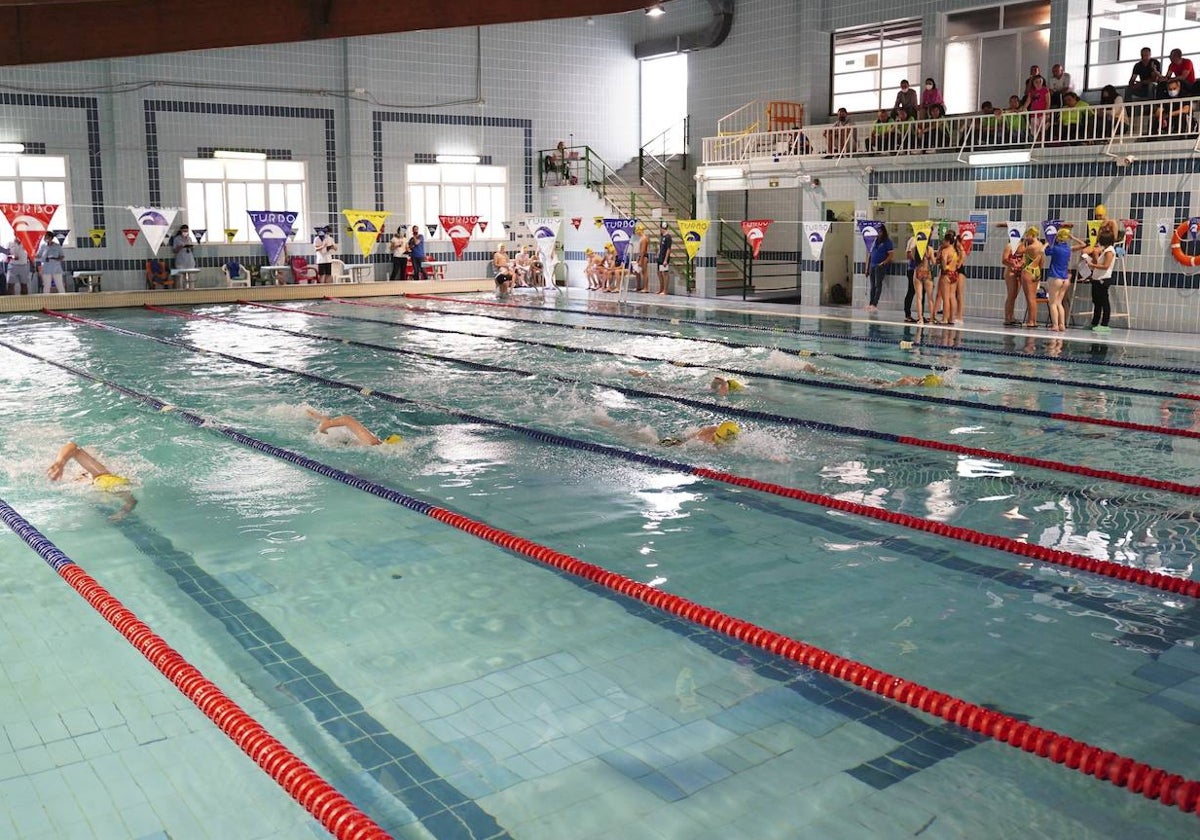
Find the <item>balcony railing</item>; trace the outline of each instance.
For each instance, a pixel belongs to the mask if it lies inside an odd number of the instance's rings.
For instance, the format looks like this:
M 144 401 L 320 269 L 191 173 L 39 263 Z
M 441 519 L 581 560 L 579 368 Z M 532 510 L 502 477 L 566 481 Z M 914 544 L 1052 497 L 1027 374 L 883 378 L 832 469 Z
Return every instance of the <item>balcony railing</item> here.
M 971 152 L 1011 149 L 1036 150 L 1043 147 L 1089 145 L 1110 156 L 1136 142 L 1187 139 L 1196 141 L 1196 151 L 1200 151 L 1198 134 L 1200 98 L 1144 101 L 1082 110 L 1060 109 L 1037 112 L 1004 113 L 999 116 L 977 114 L 883 123 L 821 124 L 797 130 L 762 131 L 703 138 L 703 165 L 741 164 L 774 159 L 831 159 L 836 162 L 847 158 L 901 156 L 925 153 L 955 153 L 961 157 Z

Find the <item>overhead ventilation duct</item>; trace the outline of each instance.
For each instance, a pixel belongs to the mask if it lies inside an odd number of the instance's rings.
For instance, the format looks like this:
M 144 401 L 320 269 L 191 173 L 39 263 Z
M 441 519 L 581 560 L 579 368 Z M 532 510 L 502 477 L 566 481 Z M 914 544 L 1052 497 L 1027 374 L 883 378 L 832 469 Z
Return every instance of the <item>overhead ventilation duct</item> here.
M 635 59 L 647 59 L 717 47 L 725 41 L 732 27 L 734 12 L 734 0 L 707 0 L 713 12 L 713 18 L 709 25 L 701 29 L 679 35 L 649 39 L 635 45 Z

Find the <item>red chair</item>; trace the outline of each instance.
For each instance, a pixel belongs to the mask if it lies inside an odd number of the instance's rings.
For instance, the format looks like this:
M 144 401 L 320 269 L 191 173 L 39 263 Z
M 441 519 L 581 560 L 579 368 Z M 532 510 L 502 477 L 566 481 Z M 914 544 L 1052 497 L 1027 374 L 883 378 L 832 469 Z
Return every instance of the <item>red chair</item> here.
M 317 267 L 310 265 L 304 257 L 295 256 L 290 258 L 289 262 L 294 279 L 294 283 L 298 284 L 305 283 L 319 283 Z

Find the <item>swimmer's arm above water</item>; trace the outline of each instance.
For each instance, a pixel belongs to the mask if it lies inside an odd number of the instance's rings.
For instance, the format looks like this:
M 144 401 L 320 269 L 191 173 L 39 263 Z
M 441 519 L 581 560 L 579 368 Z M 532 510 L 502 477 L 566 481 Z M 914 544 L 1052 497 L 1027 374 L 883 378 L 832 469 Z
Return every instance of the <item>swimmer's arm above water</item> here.
M 351 431 L 360 442 L 369 446 L 379 445 L 383 442 L 352 416 L 344 415 L 333 418 L 308 408 L 307 414 L 313 419 L 318 421 L 318 431 L 324 434 L 331 428 L 343 427 Z

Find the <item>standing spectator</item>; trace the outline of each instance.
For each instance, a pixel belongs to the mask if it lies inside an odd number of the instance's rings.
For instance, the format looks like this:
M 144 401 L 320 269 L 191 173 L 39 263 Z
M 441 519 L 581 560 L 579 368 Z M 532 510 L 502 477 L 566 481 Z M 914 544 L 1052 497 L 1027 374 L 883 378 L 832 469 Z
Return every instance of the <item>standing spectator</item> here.
M 193 252 L 195 242 L 191 235 L 188 225 L 182 224 L 171 238 L 169 243 L 174 256 L 174 268 L 179 269 L 192 269 L 197 268 Z
M 409 252 L 413 267 L 413 280 L 424 280 L 428 279 L 424 265 L 425 257 L 425 237 L 421 230 L 419 225 L 413 224 L 412 229 L 412 236 L 409 241 Z
M 1065 100 L 1065 94 L 1074 90 L 1071 79 L 1070 74 L 1066 72 L 1061 64 L 1056 63 L 1052 67 L 1051 76 L 1047 81 L 1047 86 L 1050 92 L 1052 108 L 1062 108 Z
M 11 294 L 18 295 L 28 295 L 31 281 L 31 267 L 29 255 L 19 241 L 15 239 L 8 246 L 9 261 L 8 280 L 11 290 Z
M 1 259 L 0 260 L 0 296 L 5 296 L 9 294 L 7 276 L 7 259 Z M 0 246 L 0 254 L 7 258 L 11 252 L 6 248 Z
M 643 224 L 638 224 L 635 229 L 636 238 L 632 244 L 634 251 L 631 261 L 631 269 L 636 276 L 636 292 L 648 292 L 649 288 L 648 273 L 649 260 L 648 255 L 650 241 Z
M 869 303 L 867 307 L 867 311 L 876 311 L 881 294 L 886 267 L 894 259 L 894 246 L 889 236 L 886 225 L 880 225 L 879 232 L 871 251 L 868 256 L 867 267 L 867 273 L 870 283 Z
M 827 154 L 846 154 L 855 152 L 857 148 L 857 132 L 849 118 L 847 110 L 839 107 L 836 120 L 824 133 Z
M 51 293 L 56 283 L 58 292 L 65 292 L 64 273 L 65 254 L 62 247 L 51 233 L 47 233 L 43 244 L 39 250 L 37 257 L 40 267 L 44 293 Z
M 659 287 L 658 294 L 663 295 L 667 293 L 671 262 L 671 255 L 673 244 L 673 239 L 668 226 L 664 223 L 661 227 L 661 236 L 656 261 Z
M 908 287 L 903 304 L 905 321 L 909 323 L 916 323 L 918 319 L 913 318 L 911 313 L 912 305 L 916 292 L 914 281 L 915 270 L 917 266 L 918 259 L 915 229 L 913 233 L 908 239 L 905 246 L 905 253 L 907 264 L 907 271 Z
M 1191 60 L 1183 57 L 1182 51 L 1177 48 L 1170 51 L 1170 62 L 1165 77 L 1168 81 L 1172 79 L 1178 79 L 1181 83 L 1181 96 L 1187 96 L 1196 95 L 1196 83 L 1194 67 Z
M 1026 110 L 1030 112 L 1029 128 L 1035 139 L 1043 134 L 1046 124 L 1046 112 L 1049 108 L 1049 90 L 1045 85 L 1045 79 L 1040 75 L 1033 77 L 1031 86 L 1028 90 L 1025 105 Z
M 944 111 L 945 104 L 941 92 L 938 88 L 933 78 L 925 78 L 923 89 L 920 95 L 920 107 L 928 116 L 930 107 L 934 105 L 941 105 Z
M 408 243 L 403 226 L 399 226 L 389 241 L 389 251 L 391 255 L 392 265 L 389 281 L 406 280 L 408 257 Z
M 1151 57 L 1151 51 L 1150 47 L 1144 47 L 1140 52 L 1140 59 L 1133 67 L 1126 91 L 1126 99 L 1141 98 L 1151 99 L 1156 97 L 1157 83 L 1162 80 L 1161 65 L 1159 61 Z
M 1093 308 L 1091 330 L 1101 332 L 1111 331 L 1108 325 L 1111 315 L 1111 306 L 1109 298 L 1109 288 L 1111 284 L 1116 255 L 1115 248 L 1115 240 L 1110 230 L 1102 228 L 1098 237 L 1098 254 L 1082 253 L 1081 258 L 1091 269 L 1090 283 Z
M 1190 125 L 1191 105 L 1189 101 L 1180 100 L 1182 88 L 1180 79 L 1174 78 L 1166 82 L 1166 92 L 1167 100 L 1155 108 L 1154 121 L 1152 127 L 1152 133 L 1160 133 L 1181 134 L 1190 133 Z
M 319 283 L 331 283 L 333 254 L 337 251 L 337 243 L 331 235 L 331 226 L 322 227 L 320 234 L 313 239 L 313 247 L 316 254 L 316 260 L 318 272 Z
M 911 118 L 915 118 L 917 113 L 918 105 L 918 99 L 916 91 L 910 88 L 908 80 L 902 80 L 899 91 L 897 94 L 893 110 L 898 113 L 902 111 L 907 113 Z
M 1031 65 L 1029 75 L 1025 81 L 1024 86 L 1024 92 L 1020 100 L 1021 104 L 1027 104 L 1030 90 L 1033 86 L 1033 82 L 1035 78 L 1041 76 L 1040 65 Z

